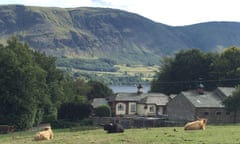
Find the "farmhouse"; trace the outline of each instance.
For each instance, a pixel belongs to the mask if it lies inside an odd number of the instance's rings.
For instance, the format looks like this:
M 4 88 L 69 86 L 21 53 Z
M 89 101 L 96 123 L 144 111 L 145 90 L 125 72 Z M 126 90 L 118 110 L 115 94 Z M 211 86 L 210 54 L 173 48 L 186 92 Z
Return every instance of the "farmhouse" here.
M 124 92 L 116 93 L 113 100 L 112 107 L 115 116 L 149 116 L 153 117 L 160 116 L 164 116 L 166 113 L 166 106 L 169 100 L 169 98 L 167 95 L 160 93 L 143 93 L 141 85 L 138 85 L 137 90 L 135 93 L 128 93 Z
M 213 91 L 204 91 L 203 87 L 199 86 L 196 90 L 192 90 L 184 91 L 179 94 L 170 101 L 167 106 L 167 110 L 168 118 L 169 120 L 188 121 L 192 121 L 196 119 L 197 117 L 201 118 L 205 118 L 208 119 L 208 123 L 230 123 L 234 122 L 234 114 L 227 111 L 226 111 L 224 106 L 222 102 L 225 98 L 231 96 L 232 92 L 236 89 L 235 88 L 223 87 L 219 87 Z M 237 121 L 240 121 L 238 118 Z
M 196 120 L 198 118 L 206 118 L 208 121 L 208 123 L 213 123 L 217 124 L 222 123 L 229 123 L 240 122 L 240 113 L 235 114 L 227 111 L 222 103 L 224 99 L 232 95 L 235 88 L 231 87 L 219 87 L 212 91 L 205 91 L 204 87 L 201 83 L 198 88 L 184 91 L 176 95 L 167 95 L 160 93 L 143 93 L 141 84 L 138 86 L 136 92 L 129 93 L 127 92 L 121 92 L 117 93 L 113 96 L 108 98 L 107 101 L 103 99 L 99 99 L 95 101 L 95 106 L 99 105 L 99 103 L 104 104 L 108 103 L 112 110 L 112 116 L 117 118 L 121 117 L 128 118 L 142 118 L 140 117 L 149 118 L 159 118 L 168 122 L 172 122 L 183 123 Z

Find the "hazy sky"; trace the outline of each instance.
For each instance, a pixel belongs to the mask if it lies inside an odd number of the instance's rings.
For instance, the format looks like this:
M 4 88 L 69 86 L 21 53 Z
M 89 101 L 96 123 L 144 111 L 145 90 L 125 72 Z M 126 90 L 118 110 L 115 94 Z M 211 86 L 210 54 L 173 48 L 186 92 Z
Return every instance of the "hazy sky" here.
M 173 26 L 187 25 L 192 24 L 203 22 L 214 21 L 235 21 L 240 22 L 240 9 L 239 0 L 0 0 L 0 5 L 7 4 L 22 4 L 30 6 L 34 6 L 61 7 L 65 8 L 82 7 L 86 6 L 89 7 L 100 7 L 115 8 L 132 12 L 139 14 L 152 20 L 158 22 Z

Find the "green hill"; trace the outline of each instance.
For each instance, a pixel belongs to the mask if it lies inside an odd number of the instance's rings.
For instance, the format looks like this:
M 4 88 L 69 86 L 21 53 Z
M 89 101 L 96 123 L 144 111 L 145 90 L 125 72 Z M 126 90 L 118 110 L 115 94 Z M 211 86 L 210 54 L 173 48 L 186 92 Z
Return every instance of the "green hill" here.
M 163 56 L 170 55 L 181 49 L 192 48 L 199 48 L 206 51 L 217 50 L 235 45 L 240 47 L 240 23 L 232 22 L 211 22 L 179 27 L 174 27 L 155 22 L 139 15 L 115 9 L 103 8 L 92 8 L 88 7 L 72 8 L 40 7 L 34 7 L 19 5 L 2 5 L 0 8 L 0 41 L 3 42 L 13 35 L 19 36 L 20 40 L 29 44 L 29 46 L 37 50 L 43 51 L 50 55 L 67 58 L 73 58 L 96 59 L 100 58 L 109 59 L 119 64 L 142 64 L 146 65 L 159 64 L 159 59 Z

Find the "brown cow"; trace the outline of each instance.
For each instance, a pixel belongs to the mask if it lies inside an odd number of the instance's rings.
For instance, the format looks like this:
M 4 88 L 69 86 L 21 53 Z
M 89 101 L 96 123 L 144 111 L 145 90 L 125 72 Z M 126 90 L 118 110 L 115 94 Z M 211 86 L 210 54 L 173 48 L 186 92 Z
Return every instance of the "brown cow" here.
M 36 133 L 35 137 L 34 135 L 34 139 L 35 141 L 42 140 L 48 140 L 53 139 L 53 133 L 51 129 L 51 127 L 47 127 L 45 128 L 41 131 Z
M 201 130 L 199 129 L 205 130 L 206 125 L 207 121 L 207 119 L 202 118 L 200 119 L 199 119 L 195 121 L 187 123 L 184 127 L 184 130 Z

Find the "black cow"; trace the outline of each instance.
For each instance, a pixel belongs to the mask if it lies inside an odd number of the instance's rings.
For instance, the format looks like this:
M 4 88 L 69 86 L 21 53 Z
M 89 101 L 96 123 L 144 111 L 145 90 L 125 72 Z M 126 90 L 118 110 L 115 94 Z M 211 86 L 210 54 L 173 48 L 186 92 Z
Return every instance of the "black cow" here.
M 124 130 L 123 126 L 117 123 L 108 123 L 110 124 L 105 124 L 104 126 L 104 130 L 108 132 L 106 133 L 120 133 L 124 132 Z

